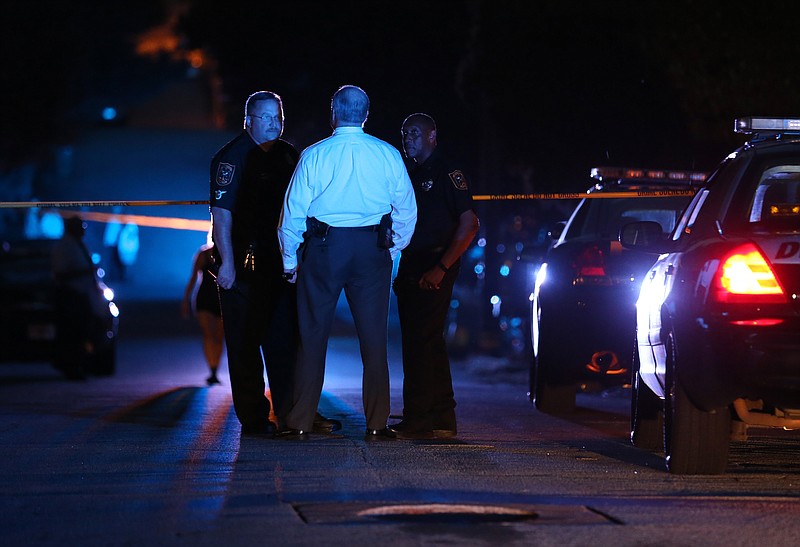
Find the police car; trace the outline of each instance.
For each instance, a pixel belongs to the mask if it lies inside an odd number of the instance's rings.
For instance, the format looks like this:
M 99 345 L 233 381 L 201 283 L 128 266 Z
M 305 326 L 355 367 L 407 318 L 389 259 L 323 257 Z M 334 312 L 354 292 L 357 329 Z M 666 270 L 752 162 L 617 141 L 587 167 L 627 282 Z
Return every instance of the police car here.
M 635 221 L 648 221 L 658 234 L 669 234 L 677 222 L 681 213 L 707 175 L 697 172 L 602 167 L 593 169 L 591 175 L 595 183 L 575 208 L 538 271 L 532 296 L 531 327 L 533 354 L 529 377 L 530 396 L 538 410 L 556 413 L 574 410 L 577 390 L 617 386 L 630 383 L 631 346 L 634 338 L 635 304 L 641 279 L 657 258 L 649 253 L 624 249 L 618 241 L 620 227 Z
M 721 163 L 690 203 L 670 237 L 663 241 L 651 236 L 657 229 L 646 221 L 624 226 L 620 240 L 626 248 L 662 253 L 644 278 L 637 301 L 636 336 L 632 397 L 631 438 L 635 445 L 651 449 L 664 448 L 667 469 L 674 474 L 717 474 L 726 471 L 730 438 L 746 438 L 747 426 L 800 428 L 800 183 L 800 119 L 750 117 L 736 120 L 734 131 L 750 135 L 750 140 Z

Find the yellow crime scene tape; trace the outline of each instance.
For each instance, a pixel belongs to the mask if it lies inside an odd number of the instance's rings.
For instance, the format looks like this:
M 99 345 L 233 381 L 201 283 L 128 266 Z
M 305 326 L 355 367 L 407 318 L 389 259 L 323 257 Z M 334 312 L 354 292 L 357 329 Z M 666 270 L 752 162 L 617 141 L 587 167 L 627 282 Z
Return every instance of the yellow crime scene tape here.
M 671 190 L 576 193 L 540 193 L 518 194 L 493 194 L 473 195 L 473 201 L 547 200 L 603 199 L 620 198 L 634 198 L 691 196 L 696 193 L 696 189 L 669 189 Z M 210 220 L 194 220 L 181 218 L 84 211 L 60 212 L 62 216 L 77 214 L 84 220 L 109 223 L 114 222 L 136 224 L 140 226 L 188 230 L 207 232 L 210 227 Z M 9 208 L 56 208 L 134 206 L 209 205 L 208 200 L 166 200 L 136 201 L 106 201 L 42 201 L 20 202 L 0 202 L 0 209 Z
M 588 199 L 630 198 L 663 197 L 692 196 L 696 193 L 696 189 L 681 189 L 671 190 L 645 191 L 603 192 L 581 193 L 543 193 L 521 194 L 501 194 L 473 195 L 472 200 L 477 201 L 529 200 L 555 200 Z
M 538 199 L 543 200 L 590 199 L 627 198 L 690 196 L 696 194 L 696 189 L 679 189 L 675 190 L 606 192 L 544 193 L 514 194 L 491 194 L 473 195 L 472 200 L 477 201 L 526 200 Z M 165 200 L 143 201 L 39 201 L 17 202 L 0 202 L 0 208 L 52 208 L 85 207 L 132 206 L 204 205 L 209 205 L 209 200 Z
M 208 205 L 210 201 L 206 200 L 183 201 L 177 200 L 168 200 L 146 201 L 136 200 L 138 201 L 40 201 L 18 202 L 0 202 L 0 208 L 54 208 L 77 207 L 129 206 L 153 206 L 176 205 Z

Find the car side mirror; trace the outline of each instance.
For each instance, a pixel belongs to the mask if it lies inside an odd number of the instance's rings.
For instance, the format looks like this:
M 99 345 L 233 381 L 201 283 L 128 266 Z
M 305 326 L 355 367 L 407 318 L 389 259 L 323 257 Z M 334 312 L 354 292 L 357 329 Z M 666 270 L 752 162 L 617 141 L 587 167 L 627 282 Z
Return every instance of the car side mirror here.
M 658 222 L 650 221 L 640 221 L 623 225 L 620 230 L 619 237 L 619 241 L 624 248 L 649 252 L 661 252 L 665 245 L 668 235 L 663 231 L 661 226 Z

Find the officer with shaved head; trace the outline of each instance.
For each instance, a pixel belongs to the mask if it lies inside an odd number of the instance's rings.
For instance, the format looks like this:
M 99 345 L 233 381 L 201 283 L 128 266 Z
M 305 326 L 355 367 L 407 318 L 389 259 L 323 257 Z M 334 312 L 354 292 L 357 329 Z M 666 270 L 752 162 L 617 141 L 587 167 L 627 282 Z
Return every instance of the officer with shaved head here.
M 418 220 L 412 240 L 402 255 L 394 285 L 401 327 L 404 378 L 403 393 L 403 421 L 391 426 L 400 438 L 453 437 L 457 432 L 454 397 L 448 356 L 444 336 L 445 322 L 460 264 L 460 258 L 478 231 L 479 225 L 467 179 L 459 165 L 450 161 L 439 151 L 437 127 L 432 117 L 423 113 L 416 113 L 407 117 L 402 126 L 402 144 L 409 163 L 409 170 L 418 209 Z

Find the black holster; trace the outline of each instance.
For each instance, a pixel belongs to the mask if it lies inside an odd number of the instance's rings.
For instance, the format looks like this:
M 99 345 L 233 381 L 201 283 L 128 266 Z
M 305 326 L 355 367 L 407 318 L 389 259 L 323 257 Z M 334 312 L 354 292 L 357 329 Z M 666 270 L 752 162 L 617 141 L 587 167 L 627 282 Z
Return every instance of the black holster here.
M 323 238 L 327 236 L 330 230 L 331 226 L 323 221 L 320 221 L 314 217 L 308 217 L 306 223 L 307 227 L 307 231 L 310 236 L 315 237 Z
M 379 224 L 378 233 L 378 238 L 377 243 L 379 248 L 387 250 L 394 246 L 391 212 L 382 216 Z

